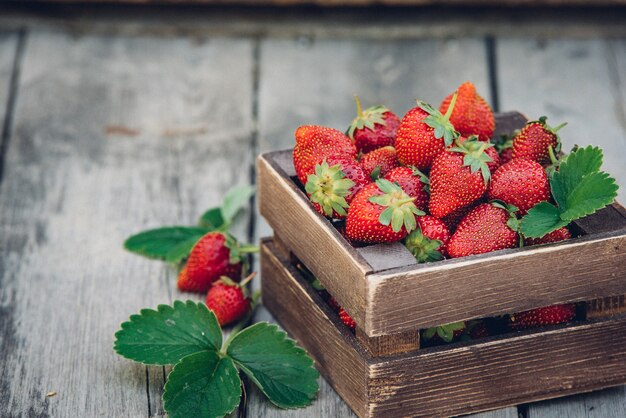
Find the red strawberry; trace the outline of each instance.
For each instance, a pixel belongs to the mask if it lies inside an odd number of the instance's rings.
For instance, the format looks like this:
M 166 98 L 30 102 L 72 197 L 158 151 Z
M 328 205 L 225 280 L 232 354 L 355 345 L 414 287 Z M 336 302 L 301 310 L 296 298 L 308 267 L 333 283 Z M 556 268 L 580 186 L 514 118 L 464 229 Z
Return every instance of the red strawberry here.
M 409 234 L 405 241 L 405 245 L 410 252 L 414 255 L 419 263 L 442 260 L 447 255 L 446 246 L 450 238 L 449 231 L 442 221 L 430 215 L 417 217 L 418 228 Z
M 192 249 L 189 256 L 185 267 L 181 272 L 178 279 L 178 288 L 182 291 L 201 292 L 205 292 L 210 288 L 212 284 L 222 276 L 226 276 L 234 280 L 239 280 L 241 275 L 241 261 L 234 257 L 231 248 L 236 247 L 237 243 L 232 239 L 228 239 L 222 232 L 209 232 L 201 238 Z
M 444 115 L 425 102 L 418 101 L 418 106 L 408 111 L 402 120 L 398 130 L 395 145 L 400 163 L 404 165 L 416 166 L 419 170 L 429 170 L 436 156 L 441 153 L 445 146 L 451 145 L 459 135 L 449 120 L 450 114 L 453 110 L 456 99 L 456 94 L 452 99 L 448 112 Z
M 355 322 L 345 310 L 344 308 L 340 308 L 339 311 L 339 315 L 340 319 L 349 329 L 353 330 L 357 327 Z
M 359 98 L 355 95 L 357 107 L 357 116 L 352 122 L 348 130 L 349 137 L 353 139 L 358 152 L 366 153 L 385 146 L 393 145 L 400 122 L 398 116 L 385 107 L 381 106 L 370 107 L 363 112 Z
M 206 298 L 206 303 L 209 309 L 214 312 L 220 325 L 223 326 L 240 320 L 249 312 L 251 305 L 251 300 L 247 295 L 244 287 L 245 283 L 242 282 L 242 285 L 235 283 L 227 277 L 223 277 L 214 284 L 208 292 Z
M 455 210 L 441 219 L 451 233 L 453 233 L 456 229 L 461 220 L 472 210 L 481 203 L 485 203 L 487 201 L 482 198 L 470 204 Z
M 518 208 L 518 215 L 523 216 L 536 204 L 542 201 L 546 201 L 550 199 L 550 187 L 548 177 L 544 168 L 538 163 L 534 161 L 526 159 L 515 159 L 499 167 L 492 177 L 487 193 L 489 200 L 496 199 L 501 200 L 510 205 L 513 205 Z
M 360 163 L 363 170 L 368 177 L 374 180 L 385 175 L 391 170 L 399 165 L 398 163 L 396 150 L 391 146 L 384 146 L 361 156 Z
M 499 154 L 500 162 L 502 165 L 508 162 L 512 159 L 513 143 L 512 139 L 506 135 L 500 135 L 495 142 L 495 147 Z
M 514 314 L 509 317 L 508 325 L 509 329 L 518 330 L 547 325 L 553 325 L 570 322 L 575 318 L 576 312 L 576 304 L 563 304 L 561 305 L 555 305 L 547 307 L 535 309 Z
M 470 82 L 465 82 L 459 86 L 457 91 L 458 97 L 453 111 L 450 117 L 450 122 L 463 136 L 478 135 L 481 141 L 489 141 L 493 134 L 495 129 L 495 118 L 492 110 L 488 103 L 477 93 L 474 85 Z M 450 94 L 441 104 L 439 109 L 441 113 L 446 113 L 454 95 Z
M 376 243 L 393 242 L 401 240 L 416 227 L 415 215 L 425 215 L 422 211 L 418 210 L 413 201 L 414 199 L 403 191 L 401 187 L 384 179 L 380 179 L 366 186 L 355 196 L 350 206 L 346 222 L 346 237 L 351 241 L 363 243 Z
M 525 245 L 529 246 L 534 245 L 558 242 L 566 240 L 571 239 L 572 236 L 569 230 L 565 226 L 555 230 L 540 238 L 525 238 Z
M 421 210 L 427 210 L 429 196 L 427 192 L 429 183 L 429 179 L 425 175 L 415 168 L 405 167 L 395 167 L 383 177 L 393 183 L 397 183 L 408 195 L 415 198 L 414 202 L 417 208 Z
M 501 163 L 502 164 L 504 164 L 512 160 L 512 155 L 513 151 L 512 147 L 511 147 L 503 149 L 499 154 Z
M 498 152 L 494 146 L 488 146 L 485 150 L 485 152 L 490 158 L 492 160 L 486 163 L 489 170 L 492 175 L 501 164 L 500 156 L 499 156 Z M 462 136 L 459 138 L 459 142 L 464 142 L 468 139 Z M 477 137 L 473 135 L 468 138 Z
M 450 257 L 455 258 L 467 256 L 474 254 L 480 254 L 507 248 L 512 248 L 517 246 L 519 237 L 517 232 L 509 226 L 517 221 L 509 210 L 511 208 L 505 208 L 499 204 L 493 203 L 482 204 L 473 209 L 459 224 L 456 231 L 450 239 L 447 248 Z
M 480 198 L 486 190 L 490 176 L 490 172 L 487 163 L 492 160 L 485 152 L 486 148 L 493 145 L 480 141 L 474 136 L 462 142 L 457 141 L 457 146 L 446 150 L 438 155 L 433 164 L 430 174 L 430 193 L 429 210 L 432 215 L 438 218 L 442 218 L 460 208 L 469 205 Z
M 364 186 L 369 183 L 369 180 L 356 160 L 342 156 L 331 156 L 324 159 L 322 163 L 315 166 L 315 174 L 309 174 L 305 189 L 313 205 L 318 212 L 325 216 L 338 219 L 345 218 L 350 203 L 358 191 Z
M 565 123 L 561 124 L 554 128 L 547 125 L 545 116 L 541 116 L 538 121 L 532 121 L 527 123 L 515 137 L 513 141 L 512 159 L 523 158 L 529 159 L 535 161 L 544 166 L 550 165 L 552 161 L 550 154 L 550 147 L 555 155 L 560 151 L 560 140 L 556 132 L 567 124 Z
M 344 156 L 349 158 L 356 159 L 357 152 L 355 147 L 351 140 L 346 135 L 335 129 L 319 126 L 300 126 L 295 132 L 296 144 L 293 151 L 293 160 L 296 173 L 301 183 L 305 186 L 309 174 L 313 174 L 316 165 L 322 162 L 324 158 L 336 155 Z
M 467 324 L 469 333 L 471 339 L 478 339 L 487 337 L 490 335 L 490 331 L 486 321 L 484 320 L 472 320 Z

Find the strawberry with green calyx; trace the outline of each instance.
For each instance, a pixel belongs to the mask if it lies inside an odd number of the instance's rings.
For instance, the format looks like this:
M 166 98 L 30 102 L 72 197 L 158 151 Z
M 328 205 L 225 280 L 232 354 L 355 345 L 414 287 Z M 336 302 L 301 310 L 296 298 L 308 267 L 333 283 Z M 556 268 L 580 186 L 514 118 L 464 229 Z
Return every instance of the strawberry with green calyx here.
M 364 186 L 369 183 L 368 179 L 361 167 L 355 160 L 349 158 L 338 156 L 331 156 L 315 166 L 315 173 L 309 175 L 305 188 L 309 198 L 318 212 L 330 218 L 345 218 L 350 203 L 358 191 Z
M 519 330 L 548 325 L 555 325 L 570 322 L 576 317 L 576 304 L 570 303 L 534 309 L 510 315 L 508 321 L 508 328 L 514 330 Z
M 561 149 L 561 143 L 557 132 L 568 123 L 563 123 L 553 128 L 546 123 L 547 117 L 543 116 L 537 120 L 528 122 L 513 139 L 513 144 L 512 159 L 523 158 L 529 159 L 535 161 L 544 166 L 551 164 L 549 150 L 551 147 L 555 154 L 559 153 Z
M 252 300 L 248 295 L 246 286 L 257 273 L 252 273 L 239 284 L 224 276 L 214 283 L 207 293 L 206 300 L 207 307 L 214 312 L 221 327 L 238 321 L 245 317 L 251 309 L 251 304 Z
M 433 343 L 437 343 L 438 341 L 442 341 L 448 343 L 452 342 L 456 338 L 460 336 L 464 331 L 466 327 L 465 322 L 458 322 L 431 328 L 427 328 L 422 332 L 422 336 L 424 340 L 428 341 L 432 340 Z
M 486 163 L 489 170 L 492 175 L 500 166 L 501 162 L 500 157 L 495 147 L 496 146 L 487 146 L 484 151 L 491 160 Z M 458 140 L 461 144 L 470 138 L 475 138 L 479 141 L 481 140 L 475 135 L 470 135 L 468 138 L 461 136 Z
M 447 246 L 448 253 L 451 258 L 455 258 L 490 252 L 503 249 L 516 247 L 519 241 L 518 228 L 518 221 L 514 214 L 516 208 L 498 201 L 479 205 L 467 214 L 459 224 L 455 232 L 450 239 Z
M 428 207 L 429 191 L 429 185 L 430 183 L 428 177 L 416 168 L 414 167 L 397 167 L 385 174 L 384 179 L 397 184 L 410 196 L 415 198 L 414 203 L 419 210 L 425 211 Z
M 464 141 L 456 141 L 457 146 L 447 149 L 435 158 L 430 174 L 430 193 L 429 210 L 432 215 L 438 218 L 442 218 L 460 208 L 469 205 L 480 198 L 485 193 L 490 176 L 490 171 L 487 164 L 493 160 L 484 151 L 489 147 L 493 147 L 489 143 L 478 141 L 477 137 L 473 136 Z
M 399 117 L 383 105 L 367 108 L 363 112 L 359 98 L 355 95 L 357 110 L 357 116 L 352 122 L 348 129 L 348 136 L 354 141 L 357 151 L 361 153 L 367 153 L 384 146 L 393 145 L 400 122 Z
M 538 163 L 532 160 L 524 159 L 514 159 L 498 168 L 493 175 L 487 191 L 487 195 L 490 200 L 497 199 L 516 206 L 518 209 L 518 215 L 522 216 L 526 214 L 528 210 L 538 203 L 550 200 L 550 188 L 547 174 L 544 168 Z
M 457 99 L 455 93 L 445 116 L 425 102 L 418 101 L 416 107 L 408 111 L 402 120 L 396 138 L 395 145 L 400 163 L 409 166 L 414 166 L 421 170 L 429 170 L 436 156 L 442 152 L 445 147 L 450 146 L 460 135 L 454 128 L 449 119 Z
M 557 229 L 540 238 L 526 238 L 524 242 L 526 246 L 537 245 L 541 244 L 554 243 L 564 241 L 572 238 L 572 233 L 565 227 Z
M 575 220 L 592 214 L 614 201 L 617 195 L 618 187 L 614 179 L 608 173 L 600 171 L 603 158 L 602 150 L 597 147 L 589 146 L 584 148 L 577 148 L 560 160 L 558 171 L 553 172 L 549 179 L 550 188 L 555 204 L 545 201 L 534 205 L 521 220 L 520 231 L 526 238 L 540 238 L 558 229 L 566 226 Z
M 341 322 L 349 328 L 349 329 L 354 330 L 356 327 L 356 323 L 350 316 L 344 308 L 339 308 L 339 312 L 338 312 Z
M 351 241 L 362 243 L 380 243 L 400 241 L 417 226 L 415 217 L 425 214 L 415 206 L 414 198 L 410 196 L 399 186 L 384 179 L 380 179 L 373 183 L 365 186 L 355 197 L 351 203 L 346 221 L 346 237 Z
M 379 148 L 362 155 L 359 162 L 366 175 L 374 181 L 381 177 L 383 177 L 391 170 L 399 165 L 397 158 L 397 153 L 394 147 L 390 146 L 384 146 L 386 147 Z
M 450 239 L 450 235 L 448 229 L 442 221 L 430 215 L 425 215 L 417 218 L 418 227 L 408 235 L 405 241 L 405 245 L 409 251 L 413 254 L 419 263 L 429 262 L 443 260 L 447 254 L 446 245 Z
M 351 139 L 341 132 L 335 129 L 321 126 L 300 126 L 295 132 L 296 143 L 293 152 L 293 159 L 294 165 L 298 178 L 303 185 L 307 184 L 308 175 L 315 173 L 315 166 L 323 161 L 323 159 L 332 156 L 342 156 L 356 160 L 357 151 Z
M 487 102 L 477 93 L 474 85 L 470 82 L 466 82 L 460 85 L 456 93 L 458 95 L 454 110 L 449 118 L 451 123 L 463 136 L 478 135 L 480 141 L 489 141 L 493 134 L 495 129 L 495 119 L 493 111 Z M 453 99 L 453 94 L 450 94 L 441 104 L 439 109 L 441 113 L 446 113 Z

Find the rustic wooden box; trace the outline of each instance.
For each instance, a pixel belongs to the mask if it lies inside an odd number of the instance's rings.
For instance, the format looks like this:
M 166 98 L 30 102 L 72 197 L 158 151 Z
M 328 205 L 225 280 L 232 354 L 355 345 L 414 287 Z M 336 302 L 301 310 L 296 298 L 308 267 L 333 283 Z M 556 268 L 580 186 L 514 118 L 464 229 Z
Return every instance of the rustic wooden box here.
M 259 205 L 261 213 L 274 230 L 274 240 L 263 245 L 262 259 L 264 302 L 275 316 L 314 356 L 322 372 L 359 416 L 444 416 L 489 409 L 626 383 L 626 349 L 623 345 L 626 319 L 620 316 L 626 310 L 626 210 L 617 203 L 575 223 L 572 228 L 578 237 L 561 243 L 508 250 L 420 265 L 401 243 L 374 245 L 355 249 L 339 232 L 336 226 L 313 209 L 295 176 L 291 149 L 261 155 L 258 160 Z M 507 334 L 485 340 L 436 348 L 420 348 L 419 330 L 453 322 L 496 316 L 565 302 L 585 302 L 588 321 L 540 330 Z M 346 331 L 316 294 L 307 287 L 289 261 L 294 259 L 305 265 L 357 322 L 356 336 Z M 497 115 L 498 134 L 511 132 L 526 123 L 523 115 L 512 112 Z

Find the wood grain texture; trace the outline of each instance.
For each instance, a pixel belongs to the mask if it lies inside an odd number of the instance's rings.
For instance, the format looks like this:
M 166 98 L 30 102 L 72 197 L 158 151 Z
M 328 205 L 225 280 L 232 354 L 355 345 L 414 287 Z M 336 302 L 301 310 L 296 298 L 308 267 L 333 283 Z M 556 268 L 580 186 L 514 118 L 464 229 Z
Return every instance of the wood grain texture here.
M 264 285 L 273 290 L 265 293 L 265 303 L 282 325 L 300 341 L 318 361 L 317 365 L 324 374 L 335 373 L 350 363 L 353 369 L 359 360 L 352 358 L 361 355 L 368 365 L 368 374 L 366 390 L 367 409 L 362 409 L 362 380 L 348 379 L 342 374 L 342 381 L 329 380 L 340 389 L 340 393 L 359 416 L 377 417 L 412 416 L 447 416 L 588 391 L 620 384 L 626 381 L 626 316 L 540 330 L 512 333 L 472 343 L 459 343 L 448 346 L 425 349 L 388 358 L 374 358 L 361 349 L 356 339 L 351 336 L 300 276 L 297 271 L 279 264 L 287 261 L 276 258 L 271 252 L 271 244 L 264 244 L 262 255 L 264 266 Z
M 5 122 L 5 117 L 7 113 L 7 102 L 9 97 L 11 78 L 13 74 L 14 65 L 14 61 L 16 57 L 16 51 L 18 43 L 18 32 L 0 32 L 0 135 L 1 135 Z M 0 143 L 3 141 L 0 137 Z M 0 148 L 0 154 L 2 151 Z
M 195 40 L 77 36 L 37 31 L 28 35 L 22 68 L 14 127 L 8 150 L 5 178 L 0 189 L 0 296 L 3 324 L 0 354 L 2 399 L 0 416 L 76 417 L 101 416 L 162 416 L 163 368 L 145 367 L 119 357 L 112 350 L 113 334 L 131 313 L 179 298 L 198 298 L 175 290 L 175 270 L 124 252 L 122 242 L 129 235 L 143 229 L 168 224 L 192 224 L 205 208 L 219 204 L 229 185 L 247 183 L 249 171 L 240 169 L 253 163 L 249 153 L 251 117 L 248 104 L 251 100 L 251 42 L 244 40 L 217 40 L 203 43 Z M 138 134 L 123 134 L 111 126 L 128 127 Z M 46 399 L 49 390 L 58 394 Z

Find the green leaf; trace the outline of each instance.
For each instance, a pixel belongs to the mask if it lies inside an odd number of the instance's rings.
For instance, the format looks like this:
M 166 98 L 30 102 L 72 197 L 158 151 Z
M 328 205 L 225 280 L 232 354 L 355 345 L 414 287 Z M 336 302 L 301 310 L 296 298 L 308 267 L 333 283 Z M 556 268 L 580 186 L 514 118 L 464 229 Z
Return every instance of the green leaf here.
M 537 204 L 529 210 L 527 214 L 521 220 L 520 230 L 525 237 L 534 238 L 539 238 L 569 223 L 568 221 L 563 221 L 561 218 L 559 209 L 553 205 L 545 201 Z
M 170 259 L 177 263 L 181 258 L 185 248 L 191 249 L 192 245 L 209 231 L 207 228 L 199 227 L 171 226 L 173 227 L 165 227 L 144 231 L 130 237 L 124 242 L 124 247 L 129 251 L 150 258 L 164 260 Z
M 165 257 L 165 262 L 173 264 L 178 264 L 188 257 L 194 245 L 198 242 L 199 238 L 195 237 L 190 238 L 181 242 L 173 247 L 168 252 Z
M 595 172 L 582 178 L 567 197 L 565 207 L 561 214 L 561 219 L 569 221 L 583 217 L 594 213 L 599 209 L 613 202 L 617 195 L 618 187 L 614 179 L 604 172 Z
M 139 315 L 132 315 L 129 321 L 121 324 L 121 329 L 115 335 L 114 350 L 122 356 L 145 364 L 160 365 L 167 365 L 174 364 L 188 355 L 202 351 L 216 351 L 220 349 L 222 342 L 222 333 L 214 313 L 202 303 L 175 301 L 173 306 L 165 305 L 158 305 L 157 310 L 147 309 L 141 310 Z
M 224 228 L 226 224 L 222 216 L 222 212 L 221 207 L 216 207 L 208 210 L 203 214 L 201 216 L 199 220 L 199 224 L 204 227 L 208 228 L 211 230 L 216 230 Z
M 567 198 L 573 191 L 584 176 L 598 172 L 602 164 L 603 156 L 602 150 L 597 147 L 589 146 L 585 148 L 579 148 L 568 155 L 561 161 L 558 171 L 554 172 L 550 180 L 551 189 L 558 206 L 563 210 L 567 205 Z
M 247 204 L 250 198 L 255 193 L 255 186 L 246 185 L 244 186 L 237 186 L 229 190 L 224 199 L 221 209 L 221 214 L 223 219 L 226 224 L 232 223 L 236 216 Z
M 235 362 L 266 395 L 272 403 L 282 408 L 295 408 L 309 405 L 315 397 L 319 389 L 317 381 L 319 374 L 313 367 L 313 362 L 303 349 L 299 346 L 274 324 L 259 322 L 238 333 L 232 340 L 227 349 L 227 353 Z
M 164 389 L 163 398 L 164 408 L 170 418 L 179 418 L 196 417 L 215 418 L 222 417 L 230 413 L 238 406 L 242 392 L 239 374 L 231 359 L 218 356 L 216 352 L 205 351 L 186 356 L 177 363 L 169 374 Z

